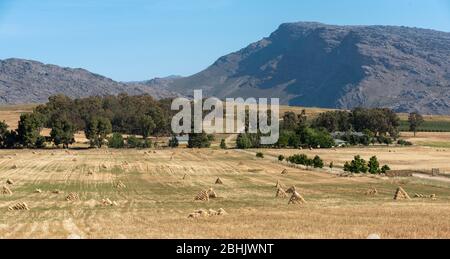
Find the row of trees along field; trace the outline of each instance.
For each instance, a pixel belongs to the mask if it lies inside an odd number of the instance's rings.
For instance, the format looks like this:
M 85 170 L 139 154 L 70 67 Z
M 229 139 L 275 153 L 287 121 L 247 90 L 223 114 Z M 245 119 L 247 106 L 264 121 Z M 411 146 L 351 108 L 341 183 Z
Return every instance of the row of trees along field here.
M 30 113 L 21 115 L 17 130 L 8 130 L 8 126 L 4 122 L 0 123 L 0 145 L 4 148 L 39 148 L 44 147 L 46 141 L 51 141 L 56 145 L 66 147 L 74 143 L 74 134 L 78 131 L 84 131 L 92 147 L 100 147 L 104 144 L 106 139 L 112 132 L 131 135 L 139 135 L 146 139 L 150 136 L 165 136 L 171 134 L 170 122 L 173 115 L 170 110 L 171 100 L 167 99 L 158 101 L 147 95 L 135 96 L 129 96 L 123 93 L 117 96 L 93 97 L 78 99 L 72 99 L 63 95 L 50 96 L 48 103 L 37 107 Z M 51 128 L 49 140 L 39 134 L 43 128 Z
M 384 174 L 388 171 L 392 169 L 387 165 L 380 166 L 377 156 L 372 156 L 368 162 L 367 162 L 358 155 L 357 154 L 351 162 L 345 162 L 344 167 L 344 171 L 346 172 L 358 174 L 361 173 L 380 174 Z M 305 154 L 296 154 L 287 158 L 282 155 L 278 156 L 278 161 L 281 162 L 285 161 L 292 164 L 302 165 L 307 167 L 322 168 L 324 167 L 324 162 L 317 154 L 314 158 L 310 158 Z M 330 162 L 329 167 L 332 170 L 334 166 L 333 162 Z M 265 156 L 261 153 L 257 153 L 260 154 L 259 158 Z
M 316 118 L 308 119 L 304 110 L 300 115 L 293 112 L 288 112 L 283 115 L 283 119 L 281 125 L 279 141 L 274 147 L 282 148 L 291 147 L 295 148 L 304 147 L 313 147 L 330 148 L 336 145 L 335 141 L 331 134 L 338 132 L 340 133 L 339 138 L 351 145 L 367 145 L 379 143 L 388 145 L 393 143 L 399 136 L 399 131 L 400 119 L 396 113 L 389 109 L 381 108 L 368 109 L 364 108 L 357 108 L 351 111 L 330 111 L 319 114 Z M 260 142 L 261 134 L 253 134 L 243 133 L 238 136 L 237 143 L 238 148 L 260 148 Z M 421 116 L 416 113 L 410 116 L 411 125 L 413 132 L 420 124 Z M 399 140 L 398 144 L 410 144 L 404 141 Z
M 131 96 L 124 94 L 116 96 L 94 97 L 75 99 L 62 95 L 50 96 L 48 103 L 36 107 L 33 112 L 21 115 L 17 130 L 8 130 L 8 126 L 4 122 L 0 122 L 0 148 L 44 148 L 46 142 L 52 142 L 57 146 L 61 146 L 65 148 L 74 143 L 74 133 L 83 130 L 92 147 L 102 147 L 110 134 L 115 133 L 108 140 L 109 145 L 116 148 L 129 147 L 150 147 L 152 143 L 148 140 L 148 136 L 171 136 L 171 120 L 176 111 L 170 111 L 171 99 L 166 99 L 158 101 L 147 95 Z M 289 147 L 316 147 L 329 148 L 336 145 L 331 133 L 338 131 L 347 133 L 342 136 L 343 140 L 353 145 L 360 144 L 366 145 L 378 143 L 389 144 L 398 137 L 399 118 L 391 109 L 371 109 L 357 108 L 351 111 L 335 111 L 325 112 L 313 119 L 308 119 L 304 110 L 300 115 L 289 111 L 283 115 L 278 143 L 272 147 L 284 148 Z M 242 133 L 237 137 L 237 148 L 256 148 L 260 147 L 261 134 Z M 192 148 L 202 148 L 209 147 L 213 138 L 203 133 L 190 135 L 188 146 Z M 411 114 L 409 119 L 413 132 L 423 122 L 423 118 L 418 114 Z M 39 134 L 43 128 L 51 128 L 50 137 L 45 138 Z M 178 146 L 178 141 L 174 136 L 168 144 L 173 147 Z M 122 134 L 129 135 L 126 146 Z M 351 132 L 363 132 L 363 135 L 356 136 Z M 135 135 L 143 136 L 143 140 L 139 140 Z

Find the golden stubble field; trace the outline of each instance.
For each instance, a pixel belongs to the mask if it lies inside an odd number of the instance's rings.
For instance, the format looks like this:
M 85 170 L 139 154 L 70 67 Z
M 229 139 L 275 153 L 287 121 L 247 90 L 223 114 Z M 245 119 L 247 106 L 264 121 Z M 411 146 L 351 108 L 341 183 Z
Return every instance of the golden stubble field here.
M 376 154 L 382 164 L 389 164 L 394 170 L 440 168 L 444 173 L 449 173 L 450 133 L 420 133 L 415 138 L 409 133 L 402 133 L 402 137 L 416 144 L 412 147 L 380 147 L 319 150 L 277 150 L 269 149 L 244 151 L 211 149 L 195 150 L 182 149 L 150 150 L 110 150 L 106 149 L 52 150 L 0 150 L 0 188 L 6 187 L 12 191 L 12 195 L 0 194 L 0 238 L 365 238 L 371 234 L 377 234 L 384 238 L 450 238 L 450 182 L 414 178 L 342 177 L 326 171 L 313 171 L 291 168 L 275 160 L 279 154 L 290 155 L 297 153 L 322 156 L 327 166 L 332 161 L 338 168 L 358 154 L 367 159 Z M 277 180 L 286 189 L 294 185 L 307 201 L 305 205 L 288 205 L 289 198 L 275 198 Z M 5 120 L 14 129 L 20 114 L 31 110 L 33 106 L 0 106 L 0 120 Z M 393 201 L 393 195 L 400 185 L 413 197 L 415 193 L 437 196 L 436 200 L 423 198 L 406 201 Z M 188 215 L 199 209 L 221 209 L 226 211 L 228 215 L 190 219 Z M 193 201 L 197 193 L 213 187 L 219 197 L 208 202 Z M 9 207 L 24 201 L 31 210 L 25 211 L 9 211 Z M 77 134 L 77 147 L 86 147 L 83 134 Z M 377 196 L 366 196 L 365 191 L 374 187 L 379 191 Z M 67 201 L 66 197 L 71 193 L 79 195 L 79 200 Z M 260 150 L 266 155 L 266 159 L 257 159 L 254 154 Z M 118 206 L 106 206 L 101 202 L 106 198 Z M 224 136 L 231 147 L 236 136 Z M 310 108 L 306 113 L 313 115 L 323 110 Z M 297 112 L 300 108 L 283 107 L 283 112 L 292 109 Z M 218 176 L 223 181 L 223 185 L 214 184 Z M 288 175 L 280 175 L 287 168 Z M 11 180 L 14 184 L 8 185 L 7 180 Z
M 21 114 L 31 112 L 36 105 L 0 105 L 0 121 L 4 121 L 9 125 L 10 129 L 16 129 L 18 125 L 19 118 Z
M 450 194 L 449 183 L 412 178 L 389 179 L 368 177 L 343 178 L 326 172 L 317 172 L 291 168 L 279 163 L 269 155 L 264 159 L 257 159 L 252 151 L 222 150 L 207 149 L 203 150 L 117 150 L 93 149 L 89 150 L 4 150 L 0 151 L 0 181 L 2 186 L 9 179 L 15 183 L 7 186 L 13 191 L 12 195 L 0 195 L 0 238 L 7 238 L 336 238 L 365 238 L 374 232 L 384 238 L 450 238 Z M 275 198 L 277 180 L 287 188 L 294 184 L 308 203 L 303 205 L 288 205 L 288 198 Z M 435 194 L 437 199 L 413 199 L 409 201 L 393 201 L 393 195 L 398 186 L 402 186 L 412 197 L 414 193 Z M 199 209 L 220 209 L 224 209 L 229 215 L 188 219 L 189 214 Z M 208 202 L 193 201 L 197 192 L 213 187 L 219 197 Z M 30 211 L 9 211 L 7 207 L 23 201 L 30 207 Z M 76 201 L 65 201 L 68 193 L 77 193 L 80 199 Z M 368 197 L 364 193 L 370 188 L 376 188 L 380 194 Z M 103 206 L 101 201 L 107 197 L 118 206 Z M 223 185 L 214 185 L 218 176 L 223 181 Z M 263 150 L 268 153 L 278 154 L 281 150 Z M 117 183 L 123 183 L 126 188 L 117 188 Z M 287 175 L 280 175 L 285 168 L 289 171 Z M 60 190 L 60 194 L 53 194 L 54 190 Z
M 441 173 L 450 174 L 450 149 L 419 146 L 405 147 L 396 147 L 377 146 L 373 147 L 362 147 L 348 148 L 326 149 L 304 150 L 289 149 L 281 150 L 266 150 L 266 153 L 276 157 L 281 154 L 287 157 L 292 155 L 301 153 L 313 157 L 317 155 L 326 161 L 326 166 L 328 166 L 330 162 L 333 162 L 334 166 L 342 168 L 346 161 L 351 161 L 355 155 L 359 155 L 364 159 L 368 161 L 372 156 L 376 156 L 382 165 L 387 164 L 394 170 L 430 170 L 434 168 L 440 169 Z

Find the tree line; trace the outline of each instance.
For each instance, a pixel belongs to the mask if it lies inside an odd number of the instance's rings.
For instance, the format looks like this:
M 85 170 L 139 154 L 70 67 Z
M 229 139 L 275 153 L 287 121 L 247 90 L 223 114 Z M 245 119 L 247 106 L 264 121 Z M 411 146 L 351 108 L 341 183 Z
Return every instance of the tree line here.
M 396 113 L 389 109 L 383 108 L 376 108 L 372 109 L 362 108 L 357 108 L 351 111 L 333 111 L 322 113 L 312 122 L 313 126 L 326 128 L 330 132 L 334 132 L 339 131 L 343 132 L 354 131 L 364 132 L 370 131 L 375 136 L 389 135 L 395 139 L 399 133 L 400 119 Z M 419 128 L 425 121 L 422 115 L 417 112 L 413 112 L 408 115 L 409 130 L 414 133 L 415 136 Z
M 362 108 L 356 108 L 351 111 L 330 111 L 319 114 L 316 118 L 309 120 L 304 110 L 299 114 L 292 112 L 286 112 L 283 116 L 280 131 L 279 142 L 272 147 L 283 148 L 291 147 L 294 148 L 304 147 L 302 148 L 330 148 L 336 145 L 331 133 L 340 132 L 343 134 L 339 137 L 351 145 L 366 145 L 378 143 L 388 145 L 393 143 L 393 140 L 398 138 L 399 134 L 400 119 L 396 113 L 389 109 L 385 108 L 376 108 L 372 109 Z M 243 133 L 238 136 L 237 143 L 237 147 L 242 149 L 251 148 L 259 148 L 261 134 L 253 134 Z M 355 132 L 363 133 L 358 135 Z
M 167 99 L 157 101 L 148 95 L 132 96 L 121 94 L 117 96 L 93 97 L 74 99 L 61 95 L 50 96 L 48 103 L 36 107 L 32 113 L 21 114 L 17 130 L 8 130 L 8 124 L 0 122 L 0 144 L 2 148 L 42 148 L 48 140 L 59 146 L 67 147 L 75 142 L 74 136 L 77 131 L 84 131 L 92 147 L 101 147 L 112 132 L 123 134 L 143 136 L 144 140 L 151 136 L 166 136 L 171 134 L 170 122 L 173 115 L 170 108 L 171 100 Z M 46 138 L 39 134 L 43 128 L 51 128 L 50 138 Z
M 360 132 L 369 131 L 375 136 L 388 135 L 394 138 L 398 137 L 399 133 L 400 119 L 396 113 L 390 109 L 384 108 L 375 108 L 371 109 L 367 108 L 356 108 L 351 111 L 333 111 L 321 113 L 318 117 L 313 120 L 312 126 L 316 128 L 324 128 L 329 132 L 334 132 L 339 131 L 343 132 L 352 131 Z
M 17 129 L 8 131 L 8 125 L 0 121 L 0 148 L 43 148 L 47 142 L 51 142 L 55 145 L 67 148 L 75 142 L 74 136 L 77 131 L 84 131 L 91 147 L 101 147 L 106 144 L 114 148 L 131 147 L 149 147 L 153 144 L 147 138 L 151 136 L 172 136 L 168 146 L 178 147 L 178 140 L 171 130 L 171 120 L 175 112 L 170 109 L 172 99 L 155 100 L 150 95 L 132 96 L 123 93 L 116 96 L 93 97 L 73 99 L 63 95 L 57 95 L 50 97 L 47 103 L 36 107 L 32 113 L 21 114 Z M 317 148 L 330 148 L 336 145 L 331 133 L 336 132 L 344 133 L 339 137 L 351 145 L 366 145 L 378 143 L 390 145 L 398 137 L 400 121 L 398 115 L 388 108 L 356 108 L 351 111 L 331 111 L 322 113 L 313 119 L 308 119 L 304 110 L 299 114 L 292 112 L 287 112 L 281 117 L 279 141 L 271 147 L 282 148 L 292 147 Z M 249 114 L 246 110 L 246 132 L 239 134 L 236 145 L 239 149 L 260 148 L 262 133 L 248 133 L 248 120 Z M 188 146 L 192 148 L 203 148 L 210 147 L 213 136 L 203 133 L 189 134 Z M 415 132 L 424 120 L 420 114 L 413 113 L 409 115 L 410 129 Z M 42 128 L 51 128 L 50 136 L 46 138 L 40 135 Z M 129 135 L 126 141 L 121 134 Z M 139 140 L 136 135 L 142 136 L 144 140 Z M 363 132 L 357 136 L 352 132 Z M 270 114 L 268 110 L 268 118 L 270 123 Z M 223 142 L 220 147 L 225 148 Z M 399 140 L 399 144 L 405 143 Z

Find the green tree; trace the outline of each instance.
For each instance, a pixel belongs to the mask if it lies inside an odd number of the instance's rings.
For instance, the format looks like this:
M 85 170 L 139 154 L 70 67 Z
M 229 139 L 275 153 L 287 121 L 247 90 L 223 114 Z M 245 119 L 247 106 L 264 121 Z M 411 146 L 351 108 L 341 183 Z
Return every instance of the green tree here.
M 34 145 L 35 148 L 37 148 L 41 149 L 46 147 L 46 138 L 43 136 L 41 136 L 39 135 L 36 140 L 35 144 Z
M 120 94 L 116 96 L 92 97 L 71 100 L 73 99 L 60 95 L 50 97 L 48 103 L 44 105 L 40 105 L 34 109 L 34 113 L 38 113 L 44 116 L 45 126 L 50 128 L 53 122 L 58 118 L 63 116 L 75 126 L 76 130 L 86 130 L 87 125 L 92 118 L 97 117 L 103 117 L 109 119 L 112 125 L 113 132 L 130 135 L 142 135 L 145 137 L 155 134 L 156 135 L 167 136 L 171 134 L 170 129 L 171 117 L 174 112 L 170 110 L 171 100 L 167 99 L 158 101 L 147 95 L 130 96 L 126 94 Z
M 378 142 L 381 144 L 386 144 L 388 146 L 394 143 L 393 142 L 393 141 L 391 137 L 385 135 L 381 135 L 377 137 Z
M 151 139 L 144 139 L 142 142 L 142 148 L 146 149 L 151 148 L 153 147 L 153 143 Z
M 287 161 L 293 164 L 307 165 L 306 164 L 308 159 L 307 155 L 303 154 L 298 154 L 288 157 Z
M 98 118 L 94 118 L 89 121 L 85 130 L 85 133 L 86 137 L 90 140 L 91 147 L 102 147 L 106 138 L 112 131 L 112 126 L 110 120 L 106 118 L 102 117 Z
M 358 174 L 359 173 L 367 173 L 369 169 L 365 160 L 363 159 L 358 155 L 353 158 L 355 159 L 350 162 L 346 162 L 344 166 L 344 171 Z
M 279 155 L 278 157 L 278 161 L 281 162 L 283 162 L 285 160 L 285 156 L 283 155 Z
M 367 129 L 363 130 L 363 132 L 364 135 L 362 141 L 361 141 L 363 145 L 367 146 L 371 144 L 375 145 L 375 141 L 373 132 Z
M 312 127 L 317 128 L 325 128 L 329 132 L 341 131 L 343 132 L 347 131 L 351 129 L 350 116 L 349 112 L 345 111 L 331 111 L 329 112 L 321 113 L 317 118 L 313 120 L 312 125 Z
M 312 167 L 314 166 L 314 162 L 313 159 L 308 158 L 307 160 L 306 158 L 305 165 L 307 168 Z
M 283 115 L 283 119 L 282 128 L 285 130 L 289 130 L 294 131 L 305 124 L 307 120 L 306 111 L 304 110 L 302 110 L 301 114 L 297 114 L 293 112 L 287 112 Z
M 73 109 L 73 100 L 65 95 L 59 94 L 58 95 L 50 96 L 46 105 L 42 105 L 38 106 L 34 109 L 33 113 L 37 113 L 42 115 L 44 119 L 44 127 L 52 128 L 54 122 L 58 119 L 62 117 L 68 118 L 70 122 L 76 121 L 80 117 Z
M 260 144 L 260 138 L 259 134 L 255 134 L 243 133 L 241 134 L 239 134 L 237 138 L 236 143 L 237 148 L 241 149 L 258 148 Z
M 33 113 L 23 114 L 20 117 L 17 131 L 18 139 L 20 143 L 23 147 L 31 148 L 36 146 L 36 142 L 37 142 L 44 123 L 44 119 L 41 114 Z
M 211 145 L 211 139 L 207 134 L 203 132 L 204 133 L 195 133 L 189 134 L 188 147 L 189 148 L 209 148 Z
M 322 159 L 318 156 L 316 155 L 312 161 L 313 161 L 313 164 L 314 168 L 322 168 L 324 167 L 324 163 Z
M 264 154 L 262 152 L 258 152 L 257 154 L 256 152 L 256 157 L 259 158 L 264 158 Z
M 8 126 L 5 121 L 0 121 L 0 137 L 4 135 L 8 130 Z
M 355 108 L 351 114 L 351 122 L 354 130 L 361 132 L 366 129 L 371 131 L 377 136 L 383 134 L 388 134 L 392 137 L 396 138 L 398 134 L 398 128 L 400 124 L 400 120 L 397 114 L 390 109 L 382 108 L 369 109 L 363 108 Z
M 295 148 L 299 148 L 300 147 L 302 143 L 301 142 L 300 136 L 296 134 L 293 132 L 292 132 L 289 137 L 289 142 L 288 146 Z
M 414 136 L 416 136 L 417 130 L 421 125 L 425 122 L 423 116 L 420 114 L 416 112 L 412 113 L 410 113 L 408 118 L 409 126 L 410 131 L 414 132 Z
M 125 147 L 124 139 L 122 135 L 123 134 L 117 133 L 113 133 L 113 135 L 109 138 L 108 139 L 108 147 L 111 148 L 120 149 Z
M 141 117 L 140 118 L 139 120 L 140 132 L 144 139 L 147 139 L 152 134 L 155 129 L 156 125 L 152 118 L 150 116 L 146 115 L 145 115 Z
M 132 148 L 139 148 L 141 146 L 141 142 L 136 136 L 132 135 L 127 138 L 127 147 Z
M 227 147 L 225 139 L 222 139 L 220 144 L 220 148 L 223 149 L 227 149 Z
M 19 144 L 19 139 L 16 131 L 10 130 L 12 131 L 7 131 L 4 135 L 3 142 L 1 148 L 17 148 L 20 143 Z
M 371 157 L 368 163 L 368 169 L 369 173 L 373 174 L 377 174 L 380 173 L 380 165 L 376 156 L 372 156 L 374 157 Z
M 344 171 L 347 172 L 351 172 L 352 171 L 352 167 L 350 163 L 350 161 L 349 163 L 348 161 L 344 163 Z
M 8 132 L 8 126 L 5 121 L 1 122 L 0 123 L 0 148 L 5 148 L 6 144 L 6 140 Z
M 401 139 L 400 138 L 397 142 L 398 145 L 405 146 L 412 146 L 413 144 L 412 142 Z
M 179 146 L 179 142 L 177 137 L 174 135 L 169 141 L 168 146 L 169 144 L 169 147 L 173 148 L 177 148 Z
M 50 135 L 51 139 L 56 146 L 63 145 L 63 148 L 69 148 L 69 145 L 73 144 L 75 141 L 74 137 L 75 131 L 73 124 L 69 121 L 65 119 L 58 119 L 52 123 L 52 129 L 50 133 Z
M 335 144 L 334 140 L 330 134 L 325 130 L 323 129 L 304 128 L 299 132 L 301 144 L 302 143 L 310 147 L 331 148 Z
M 283 123 L 282 125 L 284 130 L 294 130 L 297 128 L 298 124 L 298 116 L 293 112 L 286 112 L 283 117 Z
M 298 135 L 293 131 L 289 130 L 281 130 L 280 134 L 279 139 L 276 145 L 279 148 L 285 148 L 289 146 L 291 147 L 298 148 L 300 145 L 300 139 Z
M 282 131 L 280 134 L 278 141 L 276 145 L 279 148 L 285 148 L 289 146 L 289 140 L 290 136 L 287 131 Z
M 384 165 L 381 169 L 381 173 L 384 173 L 382 174 L 388 173 L 386 172 L 392 169 L 387 165 Z

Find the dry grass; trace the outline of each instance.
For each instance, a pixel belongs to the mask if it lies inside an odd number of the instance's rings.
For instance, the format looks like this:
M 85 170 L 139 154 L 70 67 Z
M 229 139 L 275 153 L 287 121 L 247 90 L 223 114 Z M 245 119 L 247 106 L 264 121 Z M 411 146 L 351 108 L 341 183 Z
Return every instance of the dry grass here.
M 281 154 L 305 153 L 311 156 L 316 154 L 324 158 L 326 164 L 332 161 L 338 167 L 359 153 L 366 159 L 376 154 L 382 164 L 390 164 L 393 169 L 422 169 L 439 168 L 443 171 L 450 171 L 448 160 L 450 149 L 431 147 L 415 146 L 404 148 L 379 147 L 362 149 L 356 148 L 329 150 L 264 150 L 267 159 L 256 159 L 254 152 L 195 150 L 179 149 L 172 161 L 172 150 L 149 151 L 145 154 L 137 150 L 74 150 L 67 153 L 61 150 L 44 150 L 36 152 L 28 150 L 0 150 L 0 184 L 5 184 L 8 178 L 14 182 L 11 195 L 0 195 L 0 238 L 64 238 L 75 236 L 86 238 L 365 238 L 374 232 L 384 238 L 450 238 L 450 184 L 423 179 L 408 178 L 390 179 L 365 177 L 345 178 L 322 172 L 315 172 L 292 168 L 284 175 L 279 174 L 287 167 L 275 160 Z M 277 187 L 281 187 L 280 178 L 287 188 L 294 185 L 308 203 L 296 206 L 288 204 L 289 198 L 276 198 Z M 0 120 L 5 120 L 14 128 L 21 113 L 30 111 L 34 106 L 17 106 L 13 107 L 0 107 Z M 419 144 L 426 142 L 450 143 L 450 134 L 420 133 L 416 138 L 404 133 L 405 138 Z M 195 202 L 193 198 L 200 190 L 208 190 L 212 185 L 220 196 L 207 202 Z M 412 195 L 416 193 L 429 198 L 395 201 L 393 197 L 399 185 Z M 218 208 L 217 214 L 229 214 L 224 217 L 204 217 L 193 220 L 186 216 L 199 211 L 199 206 L 210 215 Z M 307 109 L 307 113 L 314 117 L 324 109 Z M 283 112 L 289 110 L 300 112 L 302 108 L 290 107 L 280 107 Z M 23 208 L 24 203 L 31 210 L 9 211 L 9 207 Z M 69 203 L 64 199 L 74 192 L 78 197 Z M 377 195 L 363 195 L 370 189 L 377 189 Z M 86 142 L 82 133 L 77 135 L 77 142 Z M 226 141 L 229 148 L 235 137 L 231 135 Z M 213 185 L 219 176 L 224 185 Z
M 431 168 L 440 168 L 442 173 L 450 173 L 450 163 L 448 163 L 448 159 L 450 156 L 450 148 L 437 148 L 420 146 L 404 147 L 397 147 L 377 146 L 375 147 L 359 147 L 313 150 L 302 150 L 288 149 L 284 150 L 268 149 L 263 150 L 265 154 L 274 158 L 279 155 L 283 155 L 287 157 L 296 154 L 305 154 L 311 157 L 318 155 L 323 159 L 326 167 L 332 162 L 336 168 L 342 168 L 346 161 L 351 161 L 355 155 L 359 155 L 368 161 L 375 154 L 382 165 L 387 164 L 394 170 L 405 170 L 409 169 L 422 170 L 431 170 Z M 261 150 L 255 150 L 255 152 L 259 151 Z
M 435 132 L 418 132 L 415 138 L 413 135 L 413 133 L 407 132 L 404 133 L 402 133 L 402 137 L 416 145 L 434 148 L 437 148 L 450 149 L 450 132 L 441 132 L 437 133 Z
M 13 196 L 0 196 L 0 238 L 66 238 L 74 234 L 85 238 L 364 238 L 374 232 L 385 238 L 450 238 L 450 224 L 447 219 L 450 212 L 450 197 L 449 184 L 416 179 L 394 180 L 373 179 L 368 177 L 342 178 L 330 174 L 291 169 L 289 175 L 279 176 L 284 166 L 268 158 L 256 160 L 254 155 L 231 150 L 226 157 L 221 151 L 211 154 L 210 150 L 190 150 L 180 149 L 175 160 L 169 160 L 172 151 L 161 150 L 149 156 L 137 150 L 112 150 L 107 153 L 102 150 L 71 151 L 70 155 L 62 151 L 39 151 L 39 159 L 29 150 L 11 151 L 0 151 L 0 183 L 10 179 L 15 182 Z M 300 206 L 288 205 L 288 199 L 274 198 L 277 189 L 274 185 L 281 177 L 288 186 L 296 185 L 296 190 L 309 202 Z M 417 199 L 395 202 L 392 198 L 399 185 L 410 193 L 435 194 L 438 199 Z M 208 190 L 219 176 L 226 185 L 215 185 L 215 191 L 221 196 L 204 203 L 195 202 L 192 197 L 200 190 Z M 208 217 L 197 220 L 189 220 L 187 216 L 200 206 L 207 210 L 221 208 L 228 212 L 227 217 Z M 8 207 L 23 201 L 30 206 L 30 211 L 8 211 Z M 77 193 L 80 199 L 66 203 L 64 194 Z M 368 188 L 376 188 L 379 192 L 375 197 L 362 195 Z M 117 202 L 118 206 L 100 206 L 105 198 Z M 18 152 L 13 160 L 7 159 L 13 152 Z M 127 188 L 115 188 L 117 183 L 122 183 Z M 124 161 L 128 161 L 127 171 L 122 166 Z M 13 163 L 19 165 L 17 169 L 10 169 Z M 190 176 L 188 181 L 182 179 L 186 173 Z M 60 194 L 52 194 L 55 189 L 61 190 Z M 94 175 L 88 175 L 89 170 L 96 171 Z M 258 170 L 250 173 L 247 168 Z M 71 161 L 75 155 L 78 161 Z M 101 168 L 102 163 L 108 168 Z
M 27 113 L 31 112 L 36 105 L 0 105 L 0 121 L 5 121 L 11 129 L 16 129 L 17 127 L 19 118 L 22 113 Z
M 450 116 L 446 115 L 423 115 L 425 121 L 450 121 Z M 398 114 L 401 120 L 403 120 L 407 121 L 409 116 L 409 114 L 401 113 L 399 114 Z

